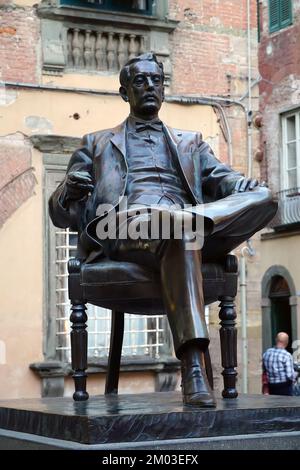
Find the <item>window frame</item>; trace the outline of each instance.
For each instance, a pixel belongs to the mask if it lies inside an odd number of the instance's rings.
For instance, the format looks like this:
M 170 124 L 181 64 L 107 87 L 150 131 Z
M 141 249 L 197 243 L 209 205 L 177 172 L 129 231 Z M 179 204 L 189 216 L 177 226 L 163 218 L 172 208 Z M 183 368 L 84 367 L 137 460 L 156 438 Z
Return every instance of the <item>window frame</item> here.
M 65 173 L 70 157 L 64 154 L 57 154 L 55 155 L 44 153 L 43 157 L 44 179 L 43 177 L 44 201 L 44 237 L 45 242 L 44 249 L 44 298 L 43 347 L 44 356 L 46 360 L 57 360 L 56 341 L 56 312 L 54 307 L 56 302 L 55 297 L 55 284 L 53 280 L 55 279 L 55 262 L 52 255 L 53 249 L 55 249 L 55 234 L 54 230 L 50 230 L 51 224 L 49 214 L 48 201 L 50 196 L 55 189 Z
M 91 3 L 85 0 L 58 0 L 58 7 L 72 7 L 76 8 L 77 7 L 85 9 L 91 9 L 95 11 L 103 12 L 107 12 L 126 13 L 130 13 L 142 15 L 153 16 L 153 0 L 147 0 L 147 8 L 143 10 L 138 8 L 132 9 L 120 6 L 121 7 L 115 8 L 113 5 L 113 0 L 104 0 L 104 5 L 94 4 L 96 3 Z
M 292 0 L 269 0 L 268 3 L 268 12 L 269 32 L 272 33 L 277 32 L 293 24 L 293 7 Z M 284 19 L 282 19 L 282 12 L 283 2 L 287 2 L 286 1 L 288 2 L 288 6 L 289 14 L 288 18 Z M 276 23 L 272 24 L 272 8 L 273 10 L 276 8 L 279 10 L 276 13 L 278 18 Z M 274 10 L 273 12 L 274 15 Z
M 282 140 L 282 160 L 281 183 L 281 189 L 283 190 L 294 189 L 289 186 L 288 177 L 288 144 L 292 142 L 288 140 L 287 131 L 287 121 L 290 116 L 295 116 L 295 126 L 296 156 L 296 160 L 297 178 L 296 187 L 299 188 L 300 186 L 300 108 L 298 108 L 281 115 Z

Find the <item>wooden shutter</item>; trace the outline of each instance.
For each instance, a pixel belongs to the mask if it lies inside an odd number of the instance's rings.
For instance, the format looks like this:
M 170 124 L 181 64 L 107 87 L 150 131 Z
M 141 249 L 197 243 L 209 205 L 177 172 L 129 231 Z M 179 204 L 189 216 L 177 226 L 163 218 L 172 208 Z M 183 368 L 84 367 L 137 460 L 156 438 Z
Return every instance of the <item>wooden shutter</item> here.
M 276 31 L 280 29 L 280 0 L 269 0 L 269 31 L 272 32 Z
M 292 22 L 292 1 L 290 0 L 281 0 L 280 3 L 280 27 L 282 28 L 287 26 L 291 24 Z
M 292 0 L 269 0 L 269 29 L 270 33 L 277 31 L 283 28 L 292 24 Z

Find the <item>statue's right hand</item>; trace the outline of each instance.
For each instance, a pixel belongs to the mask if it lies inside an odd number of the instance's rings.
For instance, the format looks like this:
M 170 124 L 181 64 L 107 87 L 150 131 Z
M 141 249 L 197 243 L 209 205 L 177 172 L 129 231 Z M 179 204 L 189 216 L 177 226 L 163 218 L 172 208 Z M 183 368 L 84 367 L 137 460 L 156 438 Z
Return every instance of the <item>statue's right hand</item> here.
M 67 195 L 69 199 L 78 200 L 82 198 L 92 191 L 94 187 L 92 177 L 88 172 L 84 171 L 74 171 L 68 173 L 66 181 L 66 189 Z

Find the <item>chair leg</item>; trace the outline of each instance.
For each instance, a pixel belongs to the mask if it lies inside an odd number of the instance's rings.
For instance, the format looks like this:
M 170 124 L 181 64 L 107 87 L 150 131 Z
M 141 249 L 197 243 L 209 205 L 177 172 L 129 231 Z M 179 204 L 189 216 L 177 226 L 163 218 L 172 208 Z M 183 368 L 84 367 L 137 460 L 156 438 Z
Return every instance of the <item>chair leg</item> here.
M 220 297 L 220 310 L 219 317 L 221 321 L 220 323 L 221 327 L 220 332 L 221 352 L 223 372 L 222 372 L 224 383 L 224 389 L 222 393 L 223 398 L 236 398 L 238 394 L 236 387 L 236 379 L 237 373 L 235 369 L 237 366 L 237 331 L 235 326 L 236 314 L 234 301 L 234 297 L 228 296 Z
M 213 390 L 214 385 L 213 382 L 213 375 L 211 361 L 209 350 L 208 347 L 205 351 L 204 356 L 206 373 L 209 384 L 212 390 Z
M 72 331 L 71 332 L 71 344 L 72 368 L 74 372 L 72 376 L 75 384 L 75 391 L 72 398 L 76 401 L 83 401 L 88 400 L 89 396 L 86 390 L 86 381 L 87 373 L 86 375 L 87 363 L 87 334 L 86 327 L 87 316 L 85 312 L 86 308 L 85 303 L 73 303 L 71 307 L 72 312 L 70 318 Z
M 107 373 L 106 379 L 105 394 L 117 394 L 118 392 L 119 373 L 120 367 L 122 349 L 124 330 L 124 312 L 112 311 L 111 326 L 110 348 L 109 353 Z

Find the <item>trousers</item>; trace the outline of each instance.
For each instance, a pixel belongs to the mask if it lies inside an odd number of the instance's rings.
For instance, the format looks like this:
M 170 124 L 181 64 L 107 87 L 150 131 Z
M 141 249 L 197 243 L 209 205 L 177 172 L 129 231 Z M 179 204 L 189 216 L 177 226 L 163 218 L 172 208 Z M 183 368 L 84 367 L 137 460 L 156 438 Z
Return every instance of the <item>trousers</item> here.
M 188 343 L 197 343 L 202 350 L 206 349 L 209 343 L 209 339 L 204 312 L 204 297 L 202 284 L 201 264 L 209 262 L 221 262 L 227 254 L 265 226 L 274 216 L 278 206 L 272 199 L 270 191 L 264 187 L 258 187 L 250 191 L 237 193 L 211 203 L 199 205 L 181 210 L 190 214 L 203 217 L 204 225 L 204 231 L 203 246 L 198 249 L 189 249 L 191 238 L 189 233 L 184 233 L 180 239 L 171 238 L 167 239 L 116 239 L 111 245 L 109 251 L 109 257 L 114 260 L 127 261 L 147 265 L 160 272 L 164 304 L 173 337 L 175 353 L 179 359 L 182 351 Z M 144 223 L 145 216 L 135 215 L 135 222 L 139 223 L 139 216 Z M 147 217 L 151 224 L 151 212 Z
M 269 394 L 272 395 L 279 395 L 292 396 L 293 394 L 293 385 L 291 381 L 288 381 L 280 383 L 275 383 L 273 384 L 269 383 Z

